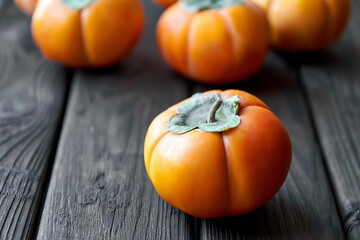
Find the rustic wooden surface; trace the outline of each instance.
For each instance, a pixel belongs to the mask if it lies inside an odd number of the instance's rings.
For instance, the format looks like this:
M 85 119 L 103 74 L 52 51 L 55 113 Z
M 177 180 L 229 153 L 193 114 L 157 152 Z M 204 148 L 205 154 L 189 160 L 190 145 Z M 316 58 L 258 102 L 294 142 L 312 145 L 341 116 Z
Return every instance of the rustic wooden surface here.
M 271 53 L 262 71 L 246 82 L 217 87 L 200 85 L 185 79 L 171 71 L 160 58 L 155 42 L 155 24 L 162 10 L 149 1 L 143 1 L 147 15 L 146 29 L 140 42 L 133 53 L 123 62 L 111 68 L 98 70 L 71 71 L 43 59 L 31 40 L 29 18 L 21 14 L 12 4 L 6 5 L 4 0 L 0 0 L 0 211 L 0 239 L 24 239 L 36 237 L 40 239 L 342 239 L 360 239 L 360 153 L 360 82 L 360 1 L 352 0 L 353 11 L 350 23 L 345 35 L 334 47 L 319 53 L 296 55 Z M 166 108 L 198 91 L 204 91 L 212 88 L 237 88 L 248 91 L 264 100 L 285 125 L 291 137 L 293 149 L 293 160 L 289 176 L 279 193 L 261 208 L 242 216 L 203 220 L 192 217 L 170 206 L 159 197 L 147 176 L 143 162 L 143 142 L 147 128 L 153 118 Z M 65 120 L 63 111 L 67 101 Z M 61 131 L 60 142 L 56 144 Z
M 63 109 L 66 99 L 67 86 L 66 75 L 66 69 L 57 64 L 50 63 L 44 60 L 31 40 L 30 27 L 30 19 L 22 14 L 13 6 L 6 5 L 0 12 L 0 239 L 18 239 L 30 237 L 34 232 L 40 210 L 39 206 L 44 195 L 44 181 L 49 162 L 52 162 L 51 152 L 56 149 L 57 131 L 61 122 Z
M 346 33 L 338 43 L 332 48 L 327 51 L 311 56 L 303 56 L 301 67 L 301 75 L 315 122 L 316 128 L 325 157 L 325 161 L 329 172 L 342 219 L 346 233 L 349 239 L 360 239 L 360 0 L 354 0 L 352 3 L 352 15 Z
M 303 239 L 343 239 L 344 235 L 335 204 L 322 161 L 322 155 L 314 135 L 309 114 L 304 97 L 299 87 L 299 82 L 294 69 L 282 59 L 274 54 L 270 54 L 263 70 L 249 81 L 220 87 L 224 89 L 232 88 L 245 90 L 261 98 L 279 118 L 283 122 L 291 137 L 293 152 L 291 169 L 286 181 L 277 195 L 262 207 L 251 213 L 243 216 L 201 221 L 201 239 Z M 209 90 L 209 86 L 196 86 L 193 92 Z
M 144 165 L 143 154 L 143 143 L 148 126 L 154 117 L 169 106 L 188 96 L 187 83 L 179 77 L 175 76 L 162 62 L 155 46 L 154 32 L 155 28 L 154 24 L 160 12 L 159 8 L 148 14 L 146 31 L 136 50 L 127 60 L 115 67 L 101 71 L 80 71 L 76 72 L 71 90 L 70 98 L 55 164 L 38 236 L 39 239 L 144 239 L 191 239 L 193 218 L 167 204 L 159 197 L 148 179 Z M 145 5 L 152 6 L 151 2 Z

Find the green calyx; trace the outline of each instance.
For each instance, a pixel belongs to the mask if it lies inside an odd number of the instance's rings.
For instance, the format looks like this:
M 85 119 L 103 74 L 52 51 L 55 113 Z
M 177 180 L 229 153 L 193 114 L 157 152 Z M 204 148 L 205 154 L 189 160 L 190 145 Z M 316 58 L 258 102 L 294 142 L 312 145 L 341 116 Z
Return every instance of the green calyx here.
M 203 131 L 210 132 L 222 132 L 238 126 L 240 123 L 240 117 L 236 114 L 238 114 L 240 100 L 237 95 L 227 99 L 222 100 L 217 92 L 206 94 L 199 93 L 194 95 L 187 101 L 177 108 L 179 113 L 172 116 L 167 125 L 167 130 L 179 134 L 185 133 L 197 128 Z
M 243 4 L 245 0 L 181 0 L 180 3 L 190 12 L 196 12 L 204 10 L 215 9 L 223 8 L 226 7 L 234 5 Z
M 94 2 L 96 0 L 62 0 L 63 4 L 64 4 L 69 7 L 75 10 L 77 10 L 81 9 Z

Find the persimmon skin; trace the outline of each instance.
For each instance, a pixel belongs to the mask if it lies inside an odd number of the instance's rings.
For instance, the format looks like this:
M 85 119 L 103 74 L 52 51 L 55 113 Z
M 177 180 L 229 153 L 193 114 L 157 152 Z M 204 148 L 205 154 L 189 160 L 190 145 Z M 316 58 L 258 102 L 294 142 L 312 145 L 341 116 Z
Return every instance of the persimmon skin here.
M 173 115 L 177 113 L 177 107 L 188 99 L 166 110 L 155 118 L 149 127 L 145 140 L 144 149 L 144 157 L 146 170 L 156 190 L 163 199 L 173 206 L 194 216 L 202 218 L 211 218 L 244 214 L 258 208 L 276 194 L 285 180 L 290 167 L 291 159 L 291 143 L 286 130 L 280 121 L 261 100 L 245 92 L 237 90 L 228 90 L 223 92 L 216 90 L 223 99 L 238 95 L 241 101 L 239 114 L 241 119 L 240 125 L 230 130 L 222 132 L 205 132 L 196 129 L 181 135 L 166 131 L 166 124 Z
M 162 7 L 166 8 L 177 2 L 179 0 L 153 0 L 153 2 Z
M 201 82 L 212 84 L 227 83 L 242 80 L 252 75 L 260 69 L 268 52 L 269 46 L 269 26 L 264 12 L 254 4 L 245 2 L 244 4 L 235 5 L 218 9 L 206 10 L 194 13 L 187 11 L 185 7 L 180 3 L 176 3 L 167 9 L 165 11 L 159 19 L 157 27 L 157 41 L 160 52 L 166 62 L 177 71 L 191 79 Z
M 15 3 L 18 8 L 25 13 L 30 16 L 32 15 L 35 9 L 36 5 L 38 1 L 39 0 L 14 0 Z
M 91 67 L 105 67 L 110 66 L 121 60 L 133 49 L 141 34 L 144 23 L 144 13 L 140 0 L 97 0 L 82 9 L 78 10 L 73 9 L 63 4 L 61 0 L 40 0 L 32 18 L 32 34 L 35 41 L 45 57 L 52 60 L 60 62 L 67 66 L 76 68 Z
M 291 52 L 316 51 L 327 47 L 335 42 L 339 38 L 345 27 L 350 14 L 350 0 L 294 0 L 290 1 L 286 0 L 250 0 L 264 9 L 267 13 L 271 31 L 271 41 L 273 46 L 278 49 Z

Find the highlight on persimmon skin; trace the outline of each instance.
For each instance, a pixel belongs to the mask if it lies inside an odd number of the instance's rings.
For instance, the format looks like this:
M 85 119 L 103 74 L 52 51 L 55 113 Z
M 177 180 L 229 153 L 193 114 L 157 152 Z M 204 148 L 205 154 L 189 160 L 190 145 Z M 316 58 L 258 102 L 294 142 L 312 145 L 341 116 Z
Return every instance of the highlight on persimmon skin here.
M 90 4 L 80 9 L 74 9 L 64 4 L 63 0 L 40 0 L 33 15 L 32 22 L 32 34 L 35 42 L 45 57 L 51 60 L 59 62 L 69 67 L 79 68 L 90 67 L 105 67 L 110 66 L 120 61 L 129 54 L 136 44 L 142 32 L 144 23 L 144 11 L 140 0 L 95 0 Z
M 168 130 L 174 115 L 179 114 L 179 108 L 192 99 L 187 99 L 169 108 L 157 116 L 150 125 L 146 135 L 144 147 L 144 160 L 147 173 L 153 185 L 160 196 L 171 205 L 191 215 L 202 218 L 209 218 L 238 215 L 247 213 L 261 206 L 277 193 L 285 180 L 291 164 L 291 143 L 287 131 L 281 122 L 261 100 L 250 94 L 239 90 L 229 90 L 223 91 L 215 90 L 203 93 L 208 94 L 218 93 L 223 102 L 237 95 L 240 100 L 238 106 L 239 125 L 228 130 L 217 132 L 209 132 L 198 129 L 194 129 L 180 134 Z
M 19 9 L 25 13 L 30 16 L 32 15 L 35 9 L 36 5 L 38 1 L 39 0 L 14 0 L 14 2 Z
M 257 4 L 267 13 L 267 17 L 270 25 L 271 33 L 271 41 L 274 48 L 281 50 L 292 52 L 314 51 L 324 49 L 337 41 L 345 29 L 350 13 L 350 0 L 263 0 L 248 0 Z
M 269 50 L 269 28 L 265 13 L 256 4 L 245 2 L 243 3 L 214 9 L 191 12 L 184 6 L 184 2 L 178 2 L 172 5 L 164 11 L 159 20 L 157 26 L 157 41 L 160 52 L 166 63 L 170 65 L 174 70 L 191 79 L 200 82 L 211 84 L 217 84 L 228 83 L 243 80 L 255 74 L 262 66 Z

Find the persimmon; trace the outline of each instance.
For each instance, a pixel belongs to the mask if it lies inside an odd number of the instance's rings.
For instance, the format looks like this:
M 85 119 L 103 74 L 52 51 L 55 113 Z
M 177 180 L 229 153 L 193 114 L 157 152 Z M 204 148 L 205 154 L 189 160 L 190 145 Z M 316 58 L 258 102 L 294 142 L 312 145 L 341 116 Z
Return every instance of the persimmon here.
M 156 117 L 150 125 L 146 135 L 144 147 L 144 159 L 147 172 L 158 194 L 171 205 L 196 217 L 207 218 L 244 214 L 257 208 L 266 202 L 276 194 L 285 180 L 291 163 L 291 143 L 287 131 L 281 122 L 261 100 L 250 94 L 239 90 L 230 90 L 222 91 L 217 90 L 198 94 L 186 100 L 169 108 Z
M 350 0 L 260 0 L 249 0 L 261 6 L 266 11 L 271 31 L 271 41 L 273 46 L 278 49 L 292 52 L 313 51 L 322 49 L 334 43 L 339 38 L 345 27 L 350 13 Z
M 38 1 L 39 0 L 14 0 L 15 3 L 18 8 L 27 14 L 31 16 L 33 13 L 35 9 L 36 5 Z
M 140 36 L 143 28 L 144 20 L 144 14 L 141 2 L 138 0 L 40 0 L 33 15 L 32 22 L 32 30 L 33 38 L 45 57 L 52 60 L 60 62 L 70 67 L 104 67 L 112 65 L 122 59 L 132 50 Z
M 194 80 L 211 84 L 226 83 L 244 79 L 252 75 L 260 69 L 268 52 L 269 46 L 269 28 L 265 13 L 258 7 L 254 4 L 241 0 L 220 0 L 216 1 L 204 0 L 197 0 L 189 1 L 183 0 L 167 8 L 158 21 L 157 30 L 157 42 L 161 53 L 166 62 L 178 72 Z
M 153 0 L 153 2 L 154 2 L 160 6 L 161 6 L 166 8 L 173 4 L 177 2 L 179 0 Z

